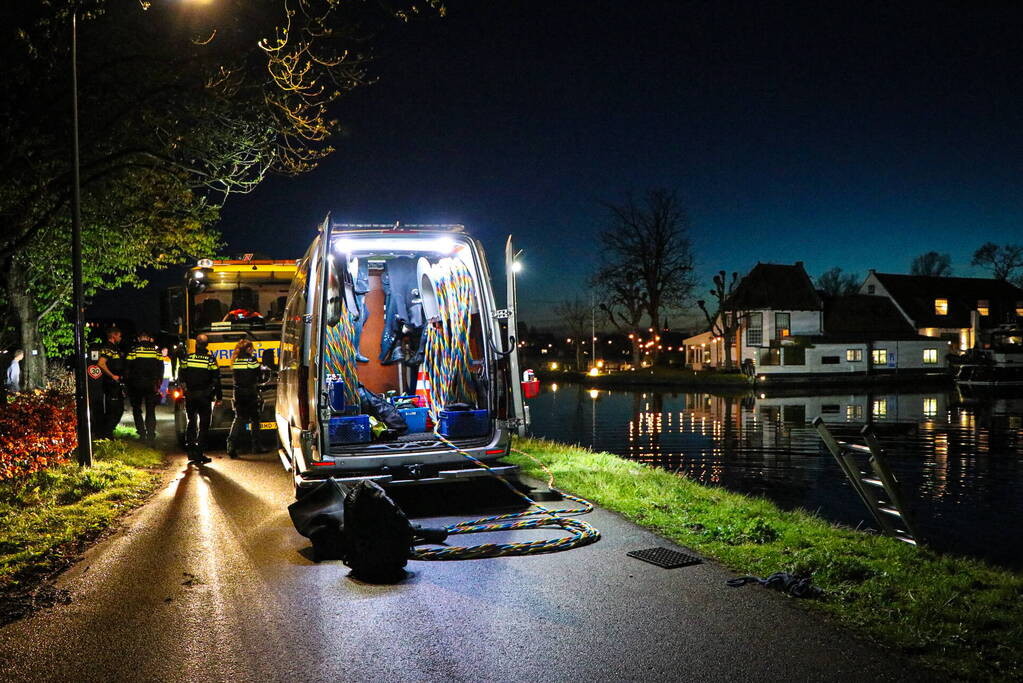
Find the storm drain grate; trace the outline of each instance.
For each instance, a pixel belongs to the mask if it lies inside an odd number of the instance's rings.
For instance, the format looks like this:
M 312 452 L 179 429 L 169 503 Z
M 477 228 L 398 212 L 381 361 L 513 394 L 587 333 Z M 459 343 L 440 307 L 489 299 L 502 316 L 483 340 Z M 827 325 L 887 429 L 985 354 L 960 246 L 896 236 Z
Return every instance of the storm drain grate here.
M 664 568 L 669 569 L 698 564 L 702 562 L 701 558 L 664 548 L 651 548 L 649 549 L 628 552 L 627 555 Z

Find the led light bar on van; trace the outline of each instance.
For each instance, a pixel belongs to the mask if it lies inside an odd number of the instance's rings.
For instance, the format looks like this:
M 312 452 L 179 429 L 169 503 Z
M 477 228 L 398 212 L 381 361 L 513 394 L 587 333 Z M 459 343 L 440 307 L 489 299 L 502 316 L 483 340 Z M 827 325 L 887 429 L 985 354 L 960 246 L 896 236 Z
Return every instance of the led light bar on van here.
M 443 236 L 432 238 L 404 236 L 396 237 L 341 237 L 334 240 L 335 250 L 342 253 L 361 252 L 415 251 L 450 254 L 455 250 L 456 243 L 452 238 Z

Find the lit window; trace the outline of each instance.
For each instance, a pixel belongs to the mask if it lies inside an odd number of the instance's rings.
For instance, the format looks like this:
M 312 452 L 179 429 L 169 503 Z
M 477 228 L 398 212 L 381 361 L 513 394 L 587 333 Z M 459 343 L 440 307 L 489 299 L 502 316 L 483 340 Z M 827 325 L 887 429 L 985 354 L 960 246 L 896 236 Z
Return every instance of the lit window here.
M 849 362 L 858 362 L 862 361 L 862 349 L 847 349 L 846 356 L 846 360 Z
M 948 311 L 948 299 L 935 299 L 935 315 L 947 315 Z
M 862 419 L 863 415 L 863 405 L 846 405 L 846 420 L 855 420 Z
M 887 415 L 887 399 L 879 399 L 874 401 L 873 402 L 873 416 L 877 418 L 885 418 Z
M 790 313 L 779 313 L 781 312 L 775 314 L 775 338 L 779 339 L 790 336 L 791 332 L 791 317 Z
M 937 363 L 937 349 L 923 349 L 923 362 L 926 364 L 933 364 Z
M 989 300 L 978 300 L 977 304 L 977 308 L 979 315 L 985 317 L 989 316 Z
M 887 365 L 888 360 L 887 353 L 887 349 L 873 349 L 872 352 L 872 360 L 874 365 Z
M 1023 301 L 1017 301 L 1016 304 L 1015 311 L 1017 316 L 1022 317 L 1023 317 Z
M 936 416 L 937 412 L 937 399 L 932 397 L 923 398 L 923 415 L 930 418 Z

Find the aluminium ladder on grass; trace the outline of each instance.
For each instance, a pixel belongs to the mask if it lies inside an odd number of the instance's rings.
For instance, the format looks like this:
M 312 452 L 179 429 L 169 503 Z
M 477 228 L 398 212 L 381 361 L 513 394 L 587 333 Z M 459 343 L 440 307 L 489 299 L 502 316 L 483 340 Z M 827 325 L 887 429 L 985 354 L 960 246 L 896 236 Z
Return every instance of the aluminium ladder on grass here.
M 887 463 L 883 450 L 873 430 L 868 424 L 860 431 L 866 445 L 837 441 L 828 429 L 822 418 L 819 416 L 812 421 L 822 440 L 840 466 L 853 488 L 871 513 L 883 533 L 910 544 L 917 545 L 919 537 L 906 513 L 906 509 L 899 494 L 899 486 Z M 856 457 L 868 455 L 868 461 L 874 476 L 863 472 Z

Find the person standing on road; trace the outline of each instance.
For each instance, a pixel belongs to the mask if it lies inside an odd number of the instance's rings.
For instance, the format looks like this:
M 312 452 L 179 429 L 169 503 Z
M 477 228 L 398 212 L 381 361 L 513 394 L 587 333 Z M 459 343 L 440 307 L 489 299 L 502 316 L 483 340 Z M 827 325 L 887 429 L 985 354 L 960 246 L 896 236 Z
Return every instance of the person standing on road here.
M 250 426 L 250 443 L 252 453 L 257 452 L 259 447 L 258 436 L 259 432 L 260 388 L 263 372 L 261 362 L 257 359 L 251 340 L 243 339 L 236 344 L 232 365 L 234 393 L 234 416 L 227 443 L 227 451 L 230 458 L 238 458 L 238 441 L 246 423 Z
M 136 430 L 140 438 L 145 441 L 155 440 L 155 408 L 160 398 L 159 390 L 164 370 L 163 360 L 156 348 L 151 336 L 146 332 L 139 332 L 136 345 L 129 351 L 125 360 L 125 378 Z M 143 418 L 143 406 L 146 410 Z
M 201 334 L 196 337 L 195 352 L 187 355 L 180 365 L 179 372 L 179 381 L 184 389 L 187 423 L 185 439 L 186 452 L 190 461 L 199 464 L 209 463 L 211 459 L 204 454 L 214 401 L 218 404 L 222 399 L 219 367 L 214 357 L 208 350 L 208 335 Z
M 97 364 L 102 374 L 103 416 L 96 438 L 105 439 L 113 438 L 113 432 L 119 423 L 124 412 L 124 388 L 123 384 L 124 362 L 120 347 L 123 333 L 118 328 L 113 327 L 108 330 L 105 343 L 100 348 Z

